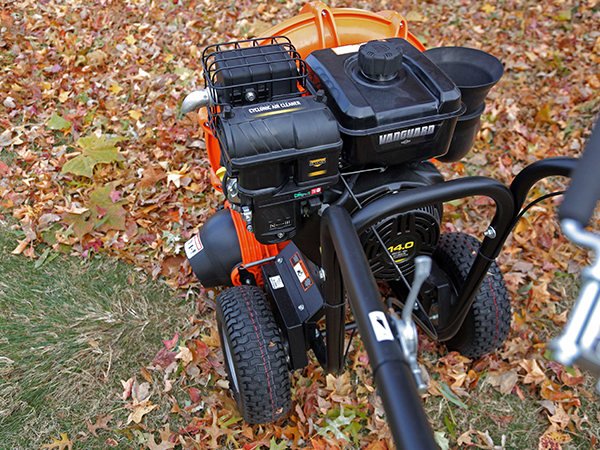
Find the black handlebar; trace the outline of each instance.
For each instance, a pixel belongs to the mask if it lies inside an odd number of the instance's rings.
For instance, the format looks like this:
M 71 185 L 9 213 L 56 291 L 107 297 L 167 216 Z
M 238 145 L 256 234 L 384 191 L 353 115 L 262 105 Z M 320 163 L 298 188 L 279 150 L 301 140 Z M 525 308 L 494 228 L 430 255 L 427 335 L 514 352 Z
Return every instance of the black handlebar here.
M 343 207 L 332 205 L 324 211 L 321 224 L 321 238 L 323 266 L 327 275 L 325 292 L 336 292 L 343 297 L 343 288 L 330 286 L 343 282 L 348 293 L 348 299 L 352 308 L 364 346 L 367 351 L 377 387 L 381 397 L 397 450 L 433 450 L 438 449 L 432 429 L 425 414 L 413 375 L 399 344 L 389 327 L 385 313 L 383 300 L 349 213 Z
M 599 118 L 586 145 L 585 152 L 572 175 L 571 176 L 572 181 L 566 193 L 563 201 L 559 209 L 558 214 L 560 220 L 567 219 L 575 220 L 584 226 L 588 224 L 600 196 L 600 120 Z

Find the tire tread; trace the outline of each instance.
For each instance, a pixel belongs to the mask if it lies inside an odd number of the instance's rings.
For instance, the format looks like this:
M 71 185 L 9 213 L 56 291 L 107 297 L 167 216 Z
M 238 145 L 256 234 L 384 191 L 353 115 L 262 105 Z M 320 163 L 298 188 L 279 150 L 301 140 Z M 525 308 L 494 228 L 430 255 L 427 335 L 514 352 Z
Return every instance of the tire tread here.
M 445 343 L 450 350 L 455 350 L 468 357 L 475 358 L 491 352 L 501 347 L 509 333 L 511 321 L 511 306 L 503 276 L 497 263 L 493 262 L 482 284 L 464 323 L 455 336 Z M 433 256 L 451 278 L 457 289 L 461 287 L 475 259 L 480 243 L 477 239 L 472 236 L 462 233 L 446 233 L 441 236 L 440 242 Z
M 288 412 L 291 406 L 291 395 L 289 375 L 283 341 L 268 302 L 263 292 L 257 286 L 236 286 L 221 293 L 217 298 L 217 316 L 221 337 L 229 338 L 231 354 L 237 379 L 239 393 L 235 391 L 233 382 L 231 386 L 240 411 L 246 423 L 261 424 L 273 422 Z M 231 381 L 231 370 L 226 367 Z

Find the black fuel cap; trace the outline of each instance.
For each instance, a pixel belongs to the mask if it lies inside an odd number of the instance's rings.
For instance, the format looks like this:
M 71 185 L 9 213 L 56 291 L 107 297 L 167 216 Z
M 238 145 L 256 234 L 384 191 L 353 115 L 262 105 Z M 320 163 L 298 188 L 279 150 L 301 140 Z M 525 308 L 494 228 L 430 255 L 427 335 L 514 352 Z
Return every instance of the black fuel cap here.
M 402 50 L 393 43 L 382 41 L 370 41 L 360 47 L 358 53 L 358 64 L 361 71 L 365 77 L 375 81 L 387 81 L 395 78 L 402 65 Z

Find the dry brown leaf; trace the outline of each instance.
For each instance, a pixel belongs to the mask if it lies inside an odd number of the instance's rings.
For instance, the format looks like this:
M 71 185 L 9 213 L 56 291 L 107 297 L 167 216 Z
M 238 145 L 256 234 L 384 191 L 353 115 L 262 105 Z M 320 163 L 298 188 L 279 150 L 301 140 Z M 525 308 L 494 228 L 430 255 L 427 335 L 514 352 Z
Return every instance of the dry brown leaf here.
M 506 426 L 510 423 L 511 423 L 514 418 L 514 416 L 502 416 L 486 412 L 485 413 L 496 425 L 501 426 Z
M 66 450 L 64 449 L 72 450 L 73 443 L 68 437 L 67 433 L 60 433 L 61 439 L 59 440 L 52 438 L 54 442 L 51 444 L 45 444 L 40 447 L 42 449 L 46 448 L 49 449 L 53 449 L 55 448 L 59 450 Z
M 539 395 L 544 399 L 549 400 L 553 402 L 569 402 L 573 400 L 574 396 L 573 392 L 569 391 L 562 391 L 560 385 L 550 380 L 546 379 L 541 383 Z
M 504 349 L 500 353 L 503 359 L 509 359 L 514 356 L 520 355 L 525 356 L 532 346 L 532 344 L 530 340 L 521 337 L 517 337 L 513 339 L 509 339 L 505 342 Z
M 555 408 L 555 412 L 553 415 L 548 417 L 549 421 L 557 426 L 561 430 L 565 429 L 569 423 L 571 419 L 569 415 L 564 411 L 562 404 L 558 403 Z
M 167 176 L 163 169 L 159 166 L 157 167 L 150 167 L 145 169 L 142 173 L 142 180 L 138 184 L 138 189 L 144 189 L 153 185 Z
M 148 400 L 144 401 L 145 402 L 137 403 L 134 399 L 134 404 L 132 405 L 133 411 L 129 415 L 127 420 L 127 424 L 134 422 L 138 424 L 142 421 L 144 415 L 145 415 L 157 408 L 159 405 L 153 404 Z
M 28 239 L 24 239 L 22 240 L 18 240 L 18 246 L 10 253 L 16 255 L 17 255 L 22 253 L 26 248 L 30 241 Z
M 576 366 L 574 369 L 577 374 L 573 375 L 566 370 L 561 373 L 560 376 L 561 381 L 567 386 L 571 387 L 579 385 L 584 382 L 586 378 Z
M 470 429 L 464 433 L 459 436 L 457 440 L 457 444 L 460 446 L 465 445 L 469 446 L 473 445 L 473 443 L 471 437 L 471 435 L 476 432 L 475 431 Z
M 561 444 L 567 443 L 571 441 L 571 437 L 565 434 L 558 432 L 553 432 L 542 435 L 539 442 L 538 450 L 561 450 L 562 448 Z
M 154 440 L 154 436 L 151 432 L 149 438 L 149 439 L 147 444 L 149 449 L 152 450 L 169 450 L 174 449 L 177 444 L 174 442 L 170 442 L 167 438 L 166 440 L 161 437 L 161 441 L 158 445 Z
M 139 384 L 134 378 L 133 384 L 131 390 L 131 395 L 134 400 L 138 402 L 142 402 L 148 398 L 150 394 L 150 383 L 146 382 Z
M 526 371 L 526 375 L 523 381 L 526 384 L 534 383 L 539 384 L 546 380 L 546 376 L 539 366 L 536 360 L 523 360 L 518 363 Z
M 426 22 L 427 18 L 418 12 L 417 11 L 411 10 L 405 16 L 406 20 L 409 22 Z
M 326 389 L 332 391 L 333 394 L 337 394 L 339 396 L 347 396 L 353 389 L 350 378 L 350 372 L 345 372 L 337 376 L 330 374 L 326 375 L 326 380 L 327 384 Z
M 141 374 L 144 379 L 149 383 L 152 383 L 153 381 L 152 374 L 146 368 L 142 368 L 141 370 Z
M 105 64 L 108 58 L 108 55 L 103 51 L 99 49 L 94 51 L 87 54 L 86 57 L 87 63 L 92 66 L 101 66 Z
M 496 371 L 488 373 L 487 382 L 498 389 L 502 394 L 506 395 L 511 394 L 518 381 L 518 376 L 513 370 L 500 372 Z
M 259 20 L 254 20 L 248 27 L 248 36 L 250 37 L 254 37 L 259 36 L 263 34 L 269 30 L 271 27 L 272 29 L 272 24 Z
M 384 441 L 379 440 L 371 443 L 364 448 L 364 450 L 388 450 L 388 446 L 386 445 Z
M 95 430 L 102 429 L 110 431 L 112 430 L 108 426 L 108 422 L 113 419 L 113 415 L 108 415 L 105 417 L 98 415 L 96 422 L 93 426 L 90 421 L 86 419 L 86 424 L 89 430 L 94 436 L 98 436 Z
M 600 76 L 598 75 L 594 75 L 590 77 L 589 77 L 587 81 L 590 86 L 595 89 L 596 89 L 600 88 Z
M 212 422 L 210 426 L 203 427 L 203 431 L 211 437 L 209 446 L 211 449 L 215 449 L 219 447 L 218 439 L 222 436 L 231 435 L 235 434 L 236 432 L 232 430 L 226 428 L 222 428 L 217 425 L 217 421 L 218 417 L 216 412 L 213 411 L 212 416 Z
M 132 387 L 135 379 L 134 380 L 134 376 L 126 381 L 120 380 L 124 390 L 122 396 L 122 400 L 124 401 L 128 399 L 131 394 L 132 390 Z
M 189 348 L 188 348 L 184 346 L 179 346 L 179 351 L 175 357 L 176 359 L 180 359 L 184 364 L 189 364 L 193 359 L 193 355 Z

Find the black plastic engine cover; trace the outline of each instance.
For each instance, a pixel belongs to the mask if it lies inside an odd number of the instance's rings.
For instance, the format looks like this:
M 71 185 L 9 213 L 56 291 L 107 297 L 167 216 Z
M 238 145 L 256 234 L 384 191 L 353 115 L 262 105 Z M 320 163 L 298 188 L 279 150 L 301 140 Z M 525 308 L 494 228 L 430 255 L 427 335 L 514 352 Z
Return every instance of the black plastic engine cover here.
M 240 187 L 248 191 L 281 186 L 291 176 L 299 186 L 307 187 L 316 183 L 322 186 L 324 179 L 330 178 L 330 182 L 337 182 L 338 173 L 337 164 L 342 143 L 335 118 L 325 104 L 316 100 L 316 96 L 305 96 L 241 107 L 232 108 L 230 114 L 222 114 L 217 125 L 218 137 L 224 151 L 222 155 L 225 165 L 233 175 L 238 177 Z
M 231 203 L 240 208 L 247 206 L 252 212 L 252 228 L 257 240 L 266 245 L 288 240 L 296 235 L 301 226 L 301 215 L 314 208 L 314 199 L 321 197 L 324 190 L 339 181 L 338 161 L 342 143 L 336 120 L 325 104 L 312 95 L 240 107 L 230 108 L 219 115 L 216 129 L 222 152 L 221 163 L 227 170 L 227 178 L 236 180 L 239 198 L 235 200 L 228 197 Z
M 351 164 L 363 164 L 372 163 L 395 164 L 417 160 L 424 160 L 445 154 L 448 150 L 457 118 L 465 111 L 461 103 L 461 93 L 451 79 L 417 49 L 401 37 L 380 41 L 373 41 L 363 45 L 377 47 L 374 43 L 394 47 L 393 64 L 379 64 L 381 73 L 377 78 L 377 64 L 372 64 L 368 54 L 361 57 L 362 69 L 359 63 L 359 45 L 324 49 L 312 52 L 306 59 L 309 69 L 309 78 L 315 89 L 323 89 L 328 97 L 328 104 L 339 123 L 344 144 L 342 154 L 344 161 Z

